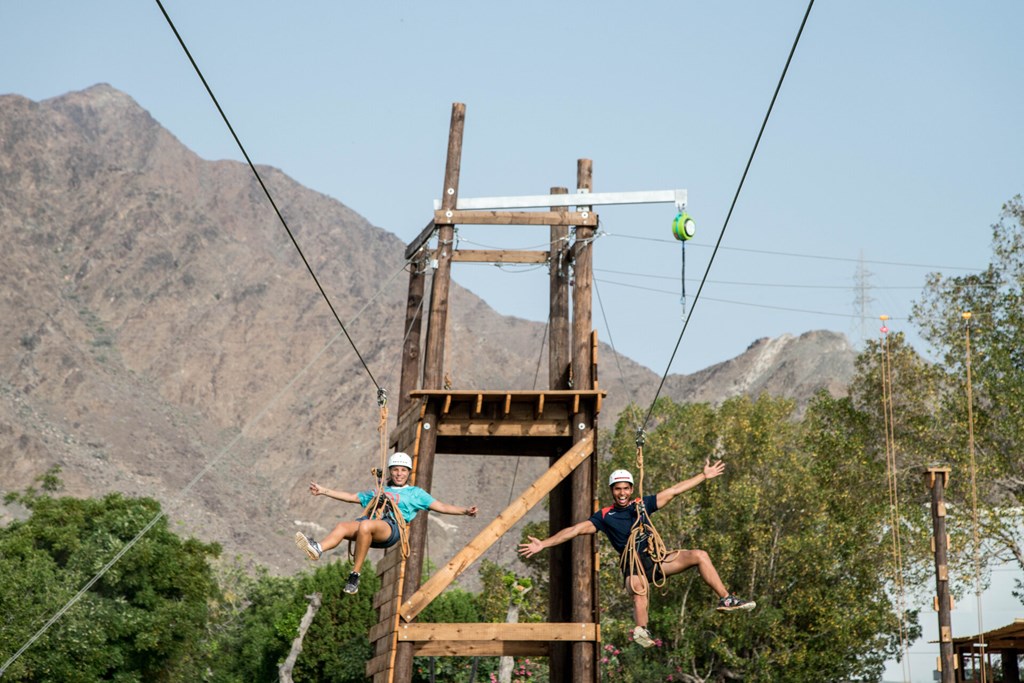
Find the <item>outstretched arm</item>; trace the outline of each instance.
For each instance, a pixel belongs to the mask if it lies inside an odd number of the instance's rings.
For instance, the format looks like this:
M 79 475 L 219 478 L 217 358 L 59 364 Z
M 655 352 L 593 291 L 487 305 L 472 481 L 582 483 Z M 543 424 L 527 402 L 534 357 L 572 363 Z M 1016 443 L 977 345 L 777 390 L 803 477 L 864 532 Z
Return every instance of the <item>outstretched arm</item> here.
M 315 482 L 310 482 L 309 488 L 311 495 L 318 496 L 322 495 L 345 502 L 354 503 L 361 503 L 357 494 L 342 491 L 337 491 L 329 489 L 320 485 Z
M 723 461 L 719 460 L 713 464 L 710 463 L 710 459 L 706 459 L 703 471 L 699 474 L 689 479 L 680 482 L 662 491 L 657 494 L 657 503 L 659 510 L 669 503 L 674 497 L 699 485 L 705 481 L 719 476 L 724 470 L 725 465 Z
M 551 536 L 543 541 L 535 537 L 529 536 L 530 542 L 520 544 L 519 549 L 520 554 L 525 558 L 531 557 L 545 548 L 555 546 L 570 540 L 580 535 L 587 535 L 596 533 L 597 529 L 590 519 L 572 526 L 564 529 Z
M 434 500 L 429 507 L 430 510 L 451 515 L 465 515 L 475 517 L 478 511 L 477 506 L 465 507 L 447 504 L 437 500 Z

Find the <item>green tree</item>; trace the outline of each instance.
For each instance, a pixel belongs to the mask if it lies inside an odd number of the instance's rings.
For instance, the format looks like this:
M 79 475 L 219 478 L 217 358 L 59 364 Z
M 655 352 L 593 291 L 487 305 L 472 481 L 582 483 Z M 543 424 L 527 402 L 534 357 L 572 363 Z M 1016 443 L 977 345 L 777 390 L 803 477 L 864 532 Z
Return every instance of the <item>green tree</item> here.
M 950 439 L 948 460 L 955 470 L 947 495 L 963 509 L 972 509 L 975 492 L 978 496 L 982 546 L 976 550 L 984 559 L 993 554 L 1001 560 L 1015 561 L 1024 570 L 1024 514 L 1024 460 L 1020 457 L 1024 444 L 1024 348 L 1024 202 L 1019 194 L 1004 205 L 999 221 L 992 228 L 992 262 L 981 273 L 958 276 L 930 275 L 920 301 L 915 304 L 913 318 L 923 336 L 942 358 L 946 384 L 935 427 Z M 972 488 L 969 434 L 968 388 L 971 394 L 974 432 L 976 485 Z M 961 516 L 948 521 L 963 528 L 972 524 Z M 963 312 L 971 312 L 970 322 L 964 320 Z M 969 323 L 970 356 L 967 348 Z M 971 376 L 968 383 L 968 358 Z
M 899 611 L 890 598 L 880 544 L 887 536 L 887 493 L 884 462 L 864 456 L 864 435 L 848 428 L 857 421 L 851 404 L 821 396 L 803 421 L 795 419 L 793 402 L 779 399 L 731 399 L 716 409 L 706 405 L 682 405 L 663 398 L 656 404 L 644 449 L 645 493 L 650 494 L 698 472 L 707 456 L 726 460 L 726 474 L 680 497 L 652 517 L 667 546 L 707 549 L 728 588 L 758 601 L 757 611 L 742 615 L 721 615 L 713 609 L 715 597 L 694 572 L 687 572 L 651 589 L 651 629 L 662 643 L 643 654 L 626 640 L 632 622 L 631 601 L 621 587 L 621 577 L 611 557 L 602 563 L 603 632 L 606 644 L 603 666 L 608 680 L 684 680 L 692 683 L 740 678 L 747 681 L 838 681 L 878 678 L 887 658 L 896 652 Z M 634 422 L 627 412 L 616 427 L 611 467 L 635 467 Z M 840 429 L 833 428 L 837 412 L 848 411 L 855 416 L 839 416 Z
M 288 647 L 297 633 L 298 625 L 307 605 L 305 595 L 320 591 L 322 598 L 322 605 L 304 639 L 302 652 L 298 659 L 293 675 L 296 682 L 309 681 L 331 681 L 336 683 L 361 682 L 366 680 L 365 671 L 366 662 L 372 655 L 372 647 L 369 641 L 369 630 L 377 623 L 377 614 L 373 607 L 373 599 L 379 588 L 379 580 L 370 561 L 364 565 L 359 592 L 353 595 L 343 593 L 342 589 L 352 568 L 351 560 L 320 565 L 313 574 L 305 577 L 299 583 L 299 591 L 294 597 L 294 606 L 282 631 L 288 633 Z
M 288 653 L 304 608 L 299 582 L 301 577 L 277 577 L 269 575 L 264 568 L 258 566 L 253 574 L 237 566 L 232 566 L 225 571 L 221 582 L 224 587 L 222 600 L 215 604 L 211 627 L 212 652 L 210 680 L 219 683 L 248 683 L 262 681 L 269 682 L 278 680 L 278 667 Z
M 0 658 L 5 661 L 39 632 L 51 616 L 60 616 L 8 669 L 4 675 L 11 681 L 59 680 L 66 681 L 155 681 L 196 679 L 203 665 L 202 656 L 210 601 L 217 596 L 217 585 L 208 561 L 219 554 L 219 547 L 181 538 L 171 532 L 156 500 L 111 494 L 97 500 L 49 496 L 57 487 L 50 472 L 43 480 L 45 494 L 31 490 L 15 497 L 32 511 L 29 519 L 13 523 L 0 530 L 0 615 Z M 101 574 L 105 565 L 149 524 L 149 530 L 114 564 Z M 73 597 L 84 590 L 82 597 L 63 612 Z

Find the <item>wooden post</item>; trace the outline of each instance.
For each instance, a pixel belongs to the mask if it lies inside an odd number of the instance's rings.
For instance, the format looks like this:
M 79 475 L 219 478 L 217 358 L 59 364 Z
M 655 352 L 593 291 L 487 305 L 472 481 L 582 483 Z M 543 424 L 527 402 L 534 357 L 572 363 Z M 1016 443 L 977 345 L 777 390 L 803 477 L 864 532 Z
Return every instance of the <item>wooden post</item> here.
M 593 384 L 590 345 L 592 324 L 591 307 L 593 227 L 577 226 L 573 257 L 574 262 L 572 314 L 572 381 L 574 390 L 590 390 Z M 573 539 L 571 553 L 572 593 L 572 620 L 576 622 L 596 622 L 596 612 L 593 598 L 594 558 L 595 539 L 592 534 Z M 577 521 L 587 520 L 593 512 L 594 489 L 593 484 L 595 458 L 591 457 L 572 474 L 572 518 Z M 595 643 L 581 642 L 572 645 L 572 682 L 577 683 L 588 683 L 597 679 Z M 596 439 L 597 434 L 593 412 L 582 402 L 579 411 L 574 414 L 572 426 L 574 442 L 588 438 Z M 577 170 L 577 190 L 592 190 L 592 162 L 588 159 L 579 159 Z M 578 211 L 590 210 L 577 206 Z
M 1018 657 L 1021 651 L 1016 649 L 1004 648 L 1001 652 L 1001 664 L 1004 683 L 1020 683 L 1020 673 L 1018 661 Z
M 454 225 L 442 225 L 438 232 L 437 266 L 433 278 L 424 362 L 423 387 L 427 389 L 438 389 L 442 387 L 444 369 L 443 365 L 450 284 L 451 256 L 453 247 Z M 445 174 L 441 203 L 442 210 L 454 210 L 457 200 L 466 106 L 461 103 L 453 103 Z M 436 402 L 431 402 L 422 422 L 423 427 L 416 464 L 414 485 L 430 490 L 436 444 L 437 409 Z M 429 510 L 419 514 L 410 526 L 410 550 L 404 580 L 403 595 L 412 595 L 418 588 L 423 565 L 423 556 Z M 413 664 L 413 651 L 410 644 L 400 642 L 395 661 L 394 680 L 400 683 L 407 683 L 412 680 Z
M 410 392 L 418 387 L 420 375 L 420 357 L 421 335 L 423 315 L 422 306 L 425 284 L 425 276 L 427 261 L 421 254 L 411 264 L 405 325 L 403 332 L 405 339 L 402 352 L 402 365 L 397 416 L 402 416 L 411 404 Z
M 947 467 L 929 467 L 924 473 L 926 484 L 931 490 L 931 507 L 935 553 L 936 583 L 936 600 L 938 607 L 939 645 L 940 654 L 939 659 L 940 683 L 954 683 L 954 664 L 950 608 L 951 602 L 949 585 L 947 536 L 945 519 L 946 509 L 944 498 L 944 490 L 948 482 L 948 476 L 951 470 Z
M 565 225 L 551 225 L 550 229 L 549 274 L 550 287 L 548 381 L 549 388 L 555 390 L 569 389 L 569 373 L 571 358 L 571 336 L 569 309 L 569 278 L 570 268 L 568 247 L 569 227 Z M 549 622 L 569 622 L 572 618 L 569 596 L 573 588 L 571 578 L 571 546 L 566 543 L 548 549 L 549 581 Z M 553 534 L 573 524 L 571 504 L 572 496 L 571 479 L 562 481 L 549 495 L 549 533 Z M 551 644 L 549 659 L 550 681 L 569 680 L 571 666 L 569 644 L 560 642 Z M 562 187 L 551 187 L 550 194 L 567 194 L 569 189 Z M 568 212 L 568 207 L 552 207 L 552 211 Z M 559 456 L 552 454 L 550 462 L 553 466 Z

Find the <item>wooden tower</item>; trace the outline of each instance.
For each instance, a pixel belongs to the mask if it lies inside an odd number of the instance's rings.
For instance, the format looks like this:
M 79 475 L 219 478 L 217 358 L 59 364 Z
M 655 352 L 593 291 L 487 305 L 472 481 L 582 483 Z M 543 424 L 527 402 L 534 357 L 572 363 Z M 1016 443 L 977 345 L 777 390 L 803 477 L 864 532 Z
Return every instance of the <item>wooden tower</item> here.
M 399 547 L 390 548 L 378 566 L 382 586 L 373 603 L 380 617 L 369 633 L 375 651 L 365 670 L 375 683 L 409 683 L 413 673 L 413 656 L 548 656 L 552 681 L 597 682 L 600 637 L 597 583 L 596 536 L 588 535 L 549 549 L 550 590 L 548 623 L 427 624 L 415 620 L 427 605 L 545 496 L 549 496 L 550 534 L 588 518 L 596 508 L 596 453 L 597 421 L 604 394 L 597 386 L 597 338 L 591 320 L 592 244 L 598 221 L 592 204 L 674 202 L 681 212 L 686 200 L 686 190 L 591 194 L 591 160 L 578 160 L 576 193 L 553 187 L 550 195 L 459 200 L 458 193 L 465 106 L 453 104 L 442 198 L 431 221 L 405 251 L 413 266 L 410 276 L 397 425 L 390 445 L 413 456 L 413 483 L 430 491 L 435 453 L 548 457 L 550 468 L 445 565 L 420 587 L 428 512 L 419 514 L 410 526 L 410 555 L 404 561 Z M 537 391 L 445 389 L 443 365 L 452 261 L 550 264 L 549 389 Z M 551 238 L 549 251 L 463 250 L 454 249 L 454 225 L 549 225 Z M 427 267 L 434 269 L 425 344 L 421 344 L 423 299 Z M 438 245 L 432 251 L 427 245 L 436 233 Z M 575 226 L 575 239 L 570 243 L 570 227 Z
M 413 455 L 415 484 L 430 490 L 435 453 L 548 457 L 552 466 L 446 565 L 420 587 L 427 513 L 420 513 L 410 526 L 410 555 L 404 562 L 398 545 L 390 549 L 378 566 L 382 586 L 374 601 L 380 618 L 369 634 L 375 651 L 365 670 L 375 683 L 406 683 L 411 680 L 413 656 L 475 656 L 524 655 L 549 657 L 553 680 L 596 682 L 599 634 L 596 586 L 595 538 L 591 535 L 551 549 L 551 624 L 428 624 L 415 621 L 421 610 L 540 500 L 550 494 L 551 533 L 588 516 L 594 511 L 596 422 L 602 399 L 596 379 L 596 338 L 591 329 L 591 240 L 597 221 L 587 207 L 557 207 L 550 211 L 456 211 L 465 105 L 453 104 L 442 204 L 420 236 L 409 245 L 406 256 L 415 259 L 410 278 L 397 427 L 392 445 Z M 445 336 L 452 261 L 551 263 L 551 312 L 548 391 L 452 390 L 443 389 Z M 550 252 L 470 251 L 452 249 L 455 224 L 550 225 L 552 237 Z M 420 364 L 423 295 L 428 264 L 434 268 L 424 356 Z M 590 162 L 582 159 L 578 166 L 578 188 L 590 190 Z M 571 323 L 569 315 L 569 259 L 575 260 Z M 574 253 L 568 253 L 569 226 L 577 226 Z M 431 254 L 425 247 L 436 230 L 438 247 Z

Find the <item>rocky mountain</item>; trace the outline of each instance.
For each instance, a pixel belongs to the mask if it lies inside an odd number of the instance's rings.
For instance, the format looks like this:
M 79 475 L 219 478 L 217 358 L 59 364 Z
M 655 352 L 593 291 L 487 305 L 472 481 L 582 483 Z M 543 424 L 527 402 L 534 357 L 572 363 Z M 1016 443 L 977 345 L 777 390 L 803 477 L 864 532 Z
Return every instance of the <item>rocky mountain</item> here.
M 376 391 L 246 164 L 203 160 L 182 144 L 127 95 L 105 84 L 40 102 L 15 95 L 0 96 L 0 349 L 0 488 L 20 491 L 53 464 L 61 465 L 67 494 L 87 496 L 114 491 L 156 497 L 182 531 L 222 543 L 227 557 L 238 555 L 287 573 L 304 565 L 290 538 L 298 527 L 320 533 L 356 509 L 307 494 L 310 479 L 352 490 L 369 484 L 368 469 L 378 462 Z M 336 200 L 301 186 L 275 168 L 258 169 L 361 355 L 382 386 L 397 387 L 407 281 L 401 241 Z M 718 401 L 732 395 L 768 393 L 804 400 L 821 388 L 841 394 L 852 374 L 854 351 L 840 334 L 822 331 L 757 341 L 741 356 L 693 375 L 669 377 L 662 394 L 681 400 Z M 472 293 L 453 284 L 448 355 L 455 387 L 531 389 L 545 325 L 499 315 Z M 449 502 L 494 501 L 495 514 L 539 473 L 540 464 L 508 458 L 438 457 L 434 494 Z M 606 428 L 632 397 L 643 405 L 659 377 L 633 361 L 620 359 L 621 370 L 601 374 L 602 386 L 610 392 L 601 421 Z M 435 520 L 429 543 L 433 561 L 441 563 L 487 522 L 486 513 L 476 520 Z M 496 557 L 511 557 L 513 541 L 492 550 Z M 20 511 L 7 507 L 0 522 Z

